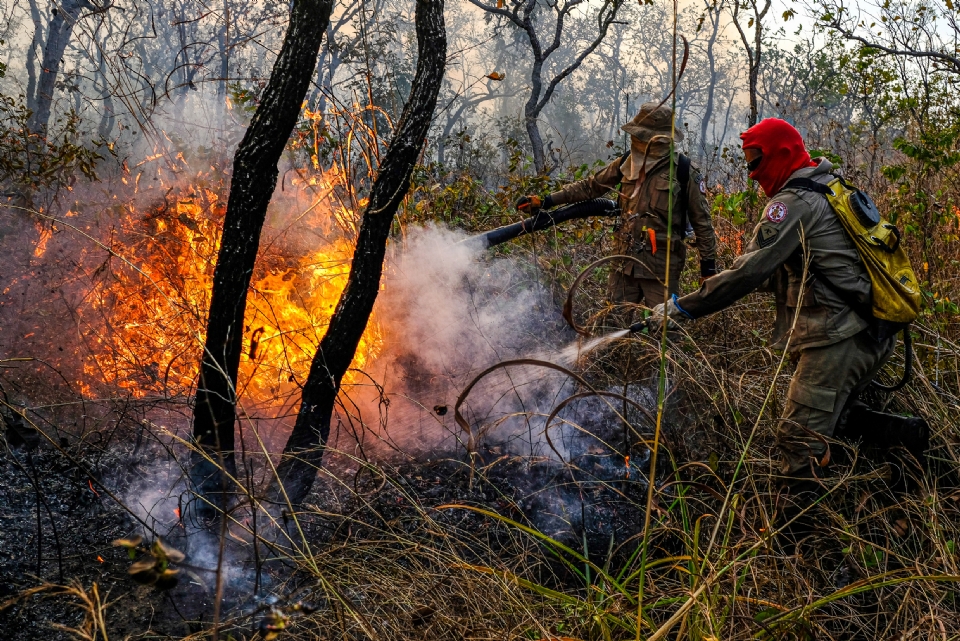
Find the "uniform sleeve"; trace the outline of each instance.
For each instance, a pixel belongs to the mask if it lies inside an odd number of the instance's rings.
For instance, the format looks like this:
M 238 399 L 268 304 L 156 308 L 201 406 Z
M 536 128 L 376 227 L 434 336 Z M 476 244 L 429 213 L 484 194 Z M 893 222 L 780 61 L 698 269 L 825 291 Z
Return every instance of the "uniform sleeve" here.
M 584 201 L 599 197 L 612 190 L 622 179 L 622 174 L 620 170 L 621 159 L 618 158 L 590 177 L 570 184 L 550 195 L 554 205 L 560 205 Z
M 800 246 L 804 220 L 807 209 L 799 198 L 789 193 L 783 193 L 766 205 L 762 219 L 755 227 L 753 237 L 743 255 L 736 259 L 731 268 L 705 281 L 699 290 L 680 299 L 677 305 L 693 318 L 702 317 L 726 308 L 764 284 L 774 273 Z
M 708 268 L 715 269 L 716 253 L 716 238 L 710 215 L 710 209 L 706 199 L 706 192 L 705 183 L 698 169 L 694 167 L 687 185 L 688 218 L 695 232 L 697 249 L 701 264 L 701 275 L 708 275 L 703 272 Z

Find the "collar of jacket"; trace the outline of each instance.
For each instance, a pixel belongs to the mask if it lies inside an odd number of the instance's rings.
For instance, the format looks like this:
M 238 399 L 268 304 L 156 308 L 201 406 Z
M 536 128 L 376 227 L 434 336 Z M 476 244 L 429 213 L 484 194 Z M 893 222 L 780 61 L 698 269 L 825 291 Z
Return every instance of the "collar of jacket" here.
M 790 174 L 784 184 L 795 178 L 802 178 L 815 179 L 822 176 L 829 175 L 834 168 L 833 164 L 825 158 L 821 157 L 813 160 L 816 164 L 815 166 L 805 167 L 797 170 Z M 776 193 L 771 199 L 776 198 Z

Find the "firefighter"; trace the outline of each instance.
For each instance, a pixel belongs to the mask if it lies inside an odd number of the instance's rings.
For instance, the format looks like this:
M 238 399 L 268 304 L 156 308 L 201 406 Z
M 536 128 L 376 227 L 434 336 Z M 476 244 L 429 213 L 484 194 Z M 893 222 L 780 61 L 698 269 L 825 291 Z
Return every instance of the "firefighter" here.
M 644 300 L 649 307 L 665 301 L 664 278 L 668 275 L 666 289 L 669 294 L 675 294 L 686 256 L 684 234 L 688 221 L 695 233 L 702 279 L 716 274 L 716 240 L 705 197 L 706 187 L 699 171 L 679 151 L 674 154 L 675 179 L 671 185 L 669 156 L 671 132 L 673 128 L 673 110 L 652 102 L 643 105 L 636 117 L 622 128 L 631 138 L 630 152 L 612 162 L 589 178 L 573 183 L 541 199 L 537 196 L 525 196 L 517 202 L 517 209 L 525 212 L 593 199 L 617 189 L 622 217 L 615 236 L 615 254 L 636 257 L 641 264 L 625 261 L 611 271 L 608 286 L 609 299 L 615 303 L 639 303 Z M 668 210 L 671 194 L 673 202 L 671 236 L 667 237 Z M 683 130 L 677 129 L 673 132 L 675 141 L 683 140 Z M 670 267 L 667 271 L 667 245 L 670 241 Z
M 769 200 L 744 252 L 730 268 L 705 281 L 697 292 L 667 301 L 654 309 L 648 325 L 657 330 L 666 318 L 669 324 L 686 322 L 725 309 L 751 292 L 761 289 L 775 293 L 777 314 L 773 346 L 799 355 L 778 428 L 779 469 L 789 486 L 809 488 L 822 473 L 821 464 L 827 464 L 827 444 L 841 416 L 884 365 L 894 349 L 896 337 L 857 313 L 851 305 L 869 308 L 871 300 L 871 280 L 852 241 L 823 194 L 809 189 L 784 187 L 789 180 L 803 178 L 825 184 L 831 180 L 832 163 L 823 158 L 812 160 L 797 129 L 781 119 L 769 118 L 740 134 L 749 176 L 758 182 Z M 885 439 L 905 444 L 919 460 L 927 444 L 927 427 L 923 419 L 883 415 L 885 423 L 871 426 Z M 809 259 L 807 281 L 803 282 L 805 254 Z

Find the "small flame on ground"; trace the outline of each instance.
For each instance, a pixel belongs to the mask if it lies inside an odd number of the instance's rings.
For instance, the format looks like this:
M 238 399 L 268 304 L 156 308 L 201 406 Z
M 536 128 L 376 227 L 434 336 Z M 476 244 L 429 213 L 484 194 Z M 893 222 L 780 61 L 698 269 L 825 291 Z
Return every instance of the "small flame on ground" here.
M 93 485 L 92 480 L 88 479 L 88 485 L 90 490 L 99 498 L 100 496 L 99 492 L 95 489 Z
M 97 558 L 98 562 L 103 563 L 104 563 L 104 559 L 99 555 L 95 558 Z
M 39 230 L 40 236 L 37 242 L 34 252 L 34 257 L 42 257 L 46 250 L 47 244 L 53 234 L 52 229 L 44 227 Z
M 631 456 L 627 455 L 624 457 L 625 465 L 625 478 L 628 479 L 630 478 L 630 457 Z
M 181 513 L 179 508 L 174 508 L 174 513 L 176 517 L 177 520 L 179 521 L 181 517 Z

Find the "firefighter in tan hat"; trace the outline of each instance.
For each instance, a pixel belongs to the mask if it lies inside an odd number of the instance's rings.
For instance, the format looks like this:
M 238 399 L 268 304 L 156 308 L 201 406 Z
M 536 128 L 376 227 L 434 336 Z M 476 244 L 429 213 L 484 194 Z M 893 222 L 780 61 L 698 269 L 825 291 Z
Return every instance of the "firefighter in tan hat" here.
M 615 236 L 615 254 L 635 257 L 640 262 L 624 261 L 611 271 L 608 288 L 611 302 L 644 303 L 651 307 L 665 300 L 665 289 L 670 296 L 678 291 L 678 280 L 686 260 L 686 246 L 683 241 L 688 223 L 695 233 L 702 280 L 716 274 L 716 240 L 705 196 L 705 184 L 698 171 L 682 153 L 674 152 L 674 181 L 670 180 L 670 140 L 682 141 L 684 132 L 673 127 L 673 110 L 650 101 L 643 105 L 635 118 L 621 128 L 631 136 L 631 150 L 588 178 L 571 184 L 541 199 L 536 196 L 525 196 L 517 202 L 517 209 L 525 212 L 593 199 L 613 191 L 617 192 L 622 217 Z M 672 198 L 672 219 L 668 236 L 668 214 Z M 670 243 L 670 265 L 667 269 L 667 244 Z

